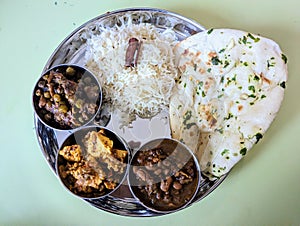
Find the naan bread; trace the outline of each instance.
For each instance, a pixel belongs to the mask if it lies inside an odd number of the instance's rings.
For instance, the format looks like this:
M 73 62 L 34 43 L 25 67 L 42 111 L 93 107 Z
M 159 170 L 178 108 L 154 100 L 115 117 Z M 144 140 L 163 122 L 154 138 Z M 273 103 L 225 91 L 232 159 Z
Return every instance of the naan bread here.
M 246 32 L 232 29 L 212 29 L 194 35 L 177 44 L 175 48 L 176 59 L 180 76 L 174 89 L 170 104 L 170 123 L 173 138 L 180 140 L 186 144 L 196 153 L 199 158 L 202 172 L 213 178 L 220 177 L 226 173 L 261 139 L 275 117 L 280 107 L 284 94 L 285 84 L 287 80 L 287 60 L 280 48 L 275 42 L 269 39 Z

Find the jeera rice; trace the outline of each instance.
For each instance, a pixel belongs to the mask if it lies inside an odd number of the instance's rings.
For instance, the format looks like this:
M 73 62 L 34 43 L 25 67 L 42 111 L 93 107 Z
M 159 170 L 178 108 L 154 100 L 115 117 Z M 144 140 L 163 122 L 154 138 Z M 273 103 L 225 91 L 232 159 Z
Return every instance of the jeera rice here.
M 175 84 L 177 73 L 174 60 L 173 48 L 178 42 L 175 32 L 170 29 L 162 31 L 157 28 L 153 25 L 147 23 L 133 24 L 130 17 L 127 22 L 123 21 L 120 26 L 116 25 L 112 27 L 99 26 L 99 34 L 91 36 L 87 41 L 87 47 L 85 57 L 87 66 L 98 78 L 102 85 L 104 100 L 108 104 L 111 111 L 118 111 L 121 126 L 130 126 L 131 122 L 135 120 L 137 116 L 144 118 L 149 118 L 159 113 L 160 111 L 167 110 L 172 89 Z M 133 37 L 141 41 L 141 45 L 138 59 L 136 67 L 125 67 L 125 56 L 128 45 L 128 40 Z

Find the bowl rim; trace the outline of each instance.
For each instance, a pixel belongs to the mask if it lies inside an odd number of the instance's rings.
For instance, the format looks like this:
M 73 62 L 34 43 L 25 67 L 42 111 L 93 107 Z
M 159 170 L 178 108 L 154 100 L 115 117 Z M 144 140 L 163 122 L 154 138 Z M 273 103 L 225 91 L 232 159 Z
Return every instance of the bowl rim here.
M 131 157 L 131 150 L 129 146 L 125 140 L 122 137 L 112 130 L 107 128 L 107 127 L 96 125 L 89 125 L 87 126 L 83 126 L 69 134 L 63 141 L 59 147 L 55 157 L 55 172 L 60 182 L 65 189 L 69 192 L 76 197 L 87 200 L 92 200 L 102 198 L 108 196 L 117 190 L 124 182 L 127 178 L 128 173 L 130 165 Z M 65 142 L 73 136 L 74 136 L 74 134 L 85 130 L 90 131 L 94 131 L 93 128 L 97 131 L 103 129 L 108 131 L 115 136 L 124 147 L 124 150 L 128 151 L 127 152 L 127 161 L 125 162 L 126 166 L 125 170 L 121 179 L 116 187 L 107 193 L 103 195 L 92 197 L 87 197 L 80 195 L 76 194 L 68 188 L 66 184 L 63 181 L 60 175 L 59 170 L 59 166 L 58 162 L 59 158 L 59 152 L 65 145 L 66 147 Z
M 139 203 L 145 207 L 146 208 L 152 211 L 163 214 L 172 213 L 176 212 L 185 208 L 189 206 L 193 201 L 197 194 L 200 187 L 201 181 L 201 171 L 200 164 L 196 156 L 189 147 L 180 141 L 176 139 L 167 137 L 163 137 L 159 138 L 156 138 L 149 141 L 142 145 L 138 150 L 133 153 L 130 162 L 127 176 L 128 186 L 131 193 L 135 199 L 139 201 Z M 179 145 L 183 148 L 190 154 L 193 159 L 193 161 L 197 170 L 197 181 L 196 188 L 191 197 L 186 203 L 179 207 L 173 210 L 162 210 L 156 209 L 153 205 L 151 206 L 145 204 L 135 193 L 132 188 L 131 183 L 130 177 L 131 175 L 131 168 L 133 167 L 132 163 L 135 159 L 134 158 L 137 154 L 138 152 L 143 151 L 143 149 L 151 143 L 155 143 L 160 141 L 162 140 L 166 140 L 177 143 Z
M 34 112 L 34 113 L 38 118 L 44 125 L 58 131 L 72 131 L 88 125 L 93 122 L 97 115 L 100 113 L 103 100 L 103 95 L 102 86 L 98 79 L 97 78 L 94 73 L 93 73 L 85 67 L 77 64 L 71 63 L 65 63 L 61 64 L 58 64 L 42 72 L 38 79 L 36 81 L 33 88 L 32 95 L 32 105 Z M 45 121 L 38 113 L 38 108 L 37 110 L 34 98 L 35 100 L 35 92 L 37 88 L 39 81 L 41 81 L 42 77 L 51 71 L 56 69 L 60 67 L 68 67 L 68 66 L 72 67 L 76 67 L 81 69 L 88 73 L 88 74 L 94 78 L 99 89 L 98 100 L 99 98 L 99 103 L 98 108 L 94 115 L 87 121 L 83 124 L 79 126 L 76 126 L 72 128 L 67 128 L 65 129 L 56 127 Z

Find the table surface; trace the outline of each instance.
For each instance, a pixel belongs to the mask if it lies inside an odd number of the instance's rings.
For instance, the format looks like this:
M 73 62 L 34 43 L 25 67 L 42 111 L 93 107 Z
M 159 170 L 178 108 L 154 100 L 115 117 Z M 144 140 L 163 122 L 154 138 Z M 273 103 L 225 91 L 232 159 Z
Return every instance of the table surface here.
M 126 0 L 107 1 L 91 0 L 80 1 L 76 0 L 0 0 L 0 60 L 1 64 L 0 115 L 1 134 L 0 139 L 2 156 L 0 160 L 0 225 L 149 225 L 300 225 L 300 149 L 298 144 L 300 131 L 300 94 L 299 83 L 300 59 L 299 55 L 300 25 L 299 0 L 254 0 L 250 1 L 234 0 L 214 1 L 174 0 L 170 1 L 152 0 L 148 1 Z M 66 191 L 50 169 L 39 148 L 34 128 L 31 95 L 34 84 L 51 54 L 63 39 L 76 28 L 87 21 L 105 12 L 123 8 L 144 6 L 166 9 L 193 19 L 207 28 L 233 28 L 253 32 L 272 39 L 278 43 L 288 58 L 289 78 L 284 101 L 277 117 L 264 137 L 243 160 L 238 163 L 221 186 L 203 200 L 183 210 L 173 214 L 154 218 L 136 218 L 119 216 L 99 210 L 76 198 Z

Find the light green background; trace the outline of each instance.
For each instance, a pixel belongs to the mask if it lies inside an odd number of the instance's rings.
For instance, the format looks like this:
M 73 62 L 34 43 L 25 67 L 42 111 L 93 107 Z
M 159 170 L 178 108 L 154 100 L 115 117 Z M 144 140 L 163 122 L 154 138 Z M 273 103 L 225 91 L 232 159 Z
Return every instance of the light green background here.
M 300 47 L 300 25 L 299 0 L 255 0 L 247 1 L 237 0 L 213 1 L 175 0 L 171 1 L 155 0 L 148 1 L 136 0 L 121 0 L 113 1 L 87 0 L 83 1 L 75 0 L 0 0 L 0 74 L 1 78 L 0 95 L 0 126 L 1 130 L 0 141 L 1 146 L 0 169 L 0 225 L 144 225 L 187 225 L 300 225 L 300 102 Z M 35 82 L 51 54 L 61 41 L 74 29 L 88 20 L 106 12 L 118 8 L 145 6 L 168 9 L 194 19 L 206 27 L 224 27 L 240 29 L 266 36 L 278 42 L 288 58 L 289 80 L 283 105 L 276 119 L 262 141 L 234 168 L 224 183 L 206 198 L 190 207 L 175 214 L 153 218 L 131 218 L 114 215 L 94 208 L 66 192 L 51 170 L 39 149 L 34 130 L 31 100 L 31 93 Z

